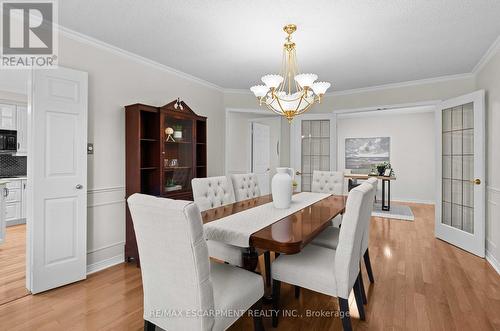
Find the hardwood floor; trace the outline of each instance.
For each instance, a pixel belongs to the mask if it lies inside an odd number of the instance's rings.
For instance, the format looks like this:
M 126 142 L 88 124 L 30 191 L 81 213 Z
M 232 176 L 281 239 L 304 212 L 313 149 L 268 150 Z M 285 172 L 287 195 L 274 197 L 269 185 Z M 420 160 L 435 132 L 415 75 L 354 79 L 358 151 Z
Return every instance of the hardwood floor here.
M 449 330 L 453 329 L 474 330 L 500 330 L 500 277 L 487 262 L 446 243 L 434 238 L 434 206 L 411 204 L 415 217 L 414 222 L 373 218 L 371 224 L 370 253 L 376 283 L 370 284 L 363 269 L 364 281 L 367 292 L 366 321 L 359 321 L 353 296 L 349 299 L 354 330 Z M 0 330 L 141 330 L 143 326 L 142 313 L 142 294 L 140 270 L 131 264 L 122 264 L 89 276 L 88 280 L 34 296 L 27 296 L 0 306 Z M 293 287 L 282 284 L 281 299 L 284 308 L 294 310 L 298 314 L 306 314 L 306 311 L 334 311 L 338 309 L 336 299 L 303 289 L 299 299 L 295 299 Z M 278 330 L 342 330 L 339 318 L 316 317 L 298 318 L 289 317 L 280 319 Z M 244 317 L 234 324 L 229 330 L 253 330 L 251 317 Z M 264 318 L 265 328 L 271 331 L 270 319 Z
M 5 303 L 27 295 L 28 293 L 25 287 L 25 261 L 26 225 L 17 225 L 6 228 L 6 241 L 0 245 L 0 305 Z

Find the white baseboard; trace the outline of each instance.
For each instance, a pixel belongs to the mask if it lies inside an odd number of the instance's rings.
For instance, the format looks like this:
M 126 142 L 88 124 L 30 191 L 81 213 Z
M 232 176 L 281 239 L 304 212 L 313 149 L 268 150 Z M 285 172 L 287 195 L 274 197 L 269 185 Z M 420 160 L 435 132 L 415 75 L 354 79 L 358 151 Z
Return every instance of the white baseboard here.
M 486 251 L 486 257 L 485 255 L 486 260 L 496 271 L 500 276 L 500 262 L 488 251 Z
M 428 200 L 410 199 L 405 199 L 395 198 L 391 198 L 391 203 L 395 202 L 396 203 L 410 203 L 429 204 L 434 205 L 436 201 L 432 200 Z M 377 202 L 380 201 L 381 201 L 381 197 L 377 196 Z
M 97 272 L 124 262 L 125 260 L 124 253 L 112 257 L 89 265 L 87 265 L 87 275 Z
M 20 218 L 22 219 L 8 220 L 6 222 L 6 227 L 14 226 L 17 225 L 26 224 L 26 218 Z

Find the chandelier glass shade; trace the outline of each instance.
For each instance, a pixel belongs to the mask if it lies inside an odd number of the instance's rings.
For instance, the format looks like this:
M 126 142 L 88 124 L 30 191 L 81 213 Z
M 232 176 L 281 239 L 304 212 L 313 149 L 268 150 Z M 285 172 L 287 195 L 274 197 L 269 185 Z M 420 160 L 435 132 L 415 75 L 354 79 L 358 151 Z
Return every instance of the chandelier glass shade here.
M 250 89 L 258 99 L 261 106 L 264 105 L 272 111 L 286 118 L 290 122 L 296 116 L 308 111 L 315 102 L 320 103 L 322 97 L 331 85 L 329 82 L 315 82 L 318 78 L 317 74 L 307 73 L 299 73 L 296 56 L 295 44 L 291 39 L 291 34 L 297 30 L 295 24 L 288 24 L 283 29 L 288 35 L 285 40 L 283 51 L 283 65 L 281 75 L 273 74 L 269 74 L 262 77 L 261 81 L 265 84 L 252 86 Z

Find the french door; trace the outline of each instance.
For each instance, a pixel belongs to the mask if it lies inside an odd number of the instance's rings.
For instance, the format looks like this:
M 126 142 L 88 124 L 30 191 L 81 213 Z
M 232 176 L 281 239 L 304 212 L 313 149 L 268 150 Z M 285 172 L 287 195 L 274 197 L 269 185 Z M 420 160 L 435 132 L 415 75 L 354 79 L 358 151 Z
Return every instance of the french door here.
M 290 150 L 291 166 L 295 172 L 295 179 L 298 185 L 296 191 L 311 191 L 312 175 L 314 170 L 332 171 L 337 169 L 337 163 L 336 152 L 337 148 L 336 125 L 336 115 L 332 114 L 303 114 L 293 119 L 290 130 L 291 140 Z
M 437 167 L 436 171 L 437 181 L 437 190 L 435 217 L 435 233 L 437 237 L 483 258 L 485 254 L 485 121 L 484 90 L 476 92 L 445 101 L 436 108 L 436 128 L 437 136 L 436 153 Z

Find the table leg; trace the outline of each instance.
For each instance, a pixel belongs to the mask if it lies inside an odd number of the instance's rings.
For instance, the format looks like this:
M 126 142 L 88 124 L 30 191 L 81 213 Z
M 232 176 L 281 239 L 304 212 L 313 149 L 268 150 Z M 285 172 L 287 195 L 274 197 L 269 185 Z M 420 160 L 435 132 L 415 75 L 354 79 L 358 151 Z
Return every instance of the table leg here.
M 250 271 L 254 272 L 258 264 L 258 255 L 254 247 L 248 247 L 242 254 L 243 264 L 243 268 Z
M 390 180 L 382 179 L 382 210 L 387 211 L 391 210 L 390 209 Z M 386 201 L 386 192 L 385 194 L 386 188 L 386 183 L 387 185 L 387 204 Z

